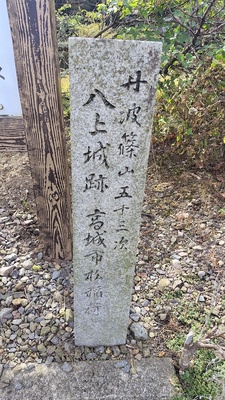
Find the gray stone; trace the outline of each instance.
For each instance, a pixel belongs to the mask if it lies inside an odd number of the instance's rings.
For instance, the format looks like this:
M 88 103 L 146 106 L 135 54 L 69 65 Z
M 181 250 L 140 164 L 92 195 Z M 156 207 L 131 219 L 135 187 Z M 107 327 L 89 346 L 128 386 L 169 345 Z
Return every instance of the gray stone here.
M 59 278 L 60 276 L 60 271 L 53 271 L 52 276 L 52 280 L 55 280 Z
M 158 71 L 160 62 L 161 44 L 156 42 L 70 38 L 71 135 L 72 180 L 73 194 L 73 217 L 75 296 L 75 345 L 95 346 L 124 344 L 126 340 L 138 235 L 141 219 L 142 205 L 151 134 L 151 128 Z
M 198 298 L 198 302 L 205 302 L 205 299 L 204 295 L 200 294 Z
M 0 324 L 4 322 L 3 321 L 11 318 L 12 314 L 11 314 L 13 310 L 12 308 L 2 308 L 4 309 L 0 310 Z
M 140 340 L 144 340 L 148 339 L 148 332 L 147 330 L 141 323 L 137 322 L 133 322 L 130 327 L 130 329 L 133 333 L 135 337 L 135 339 Z
M 67 372 L 67 373 L 72 371 L 73 369 L 72 365 L 67 362 L 64 362 L 62 366 L 62 370 L 65 372 Z
M 54 357 L 53 359 L 53 356 L 48 356 L 46 359 L 46 365 L 50 365 L 53 361 Z
M 8 277 L 11 272 L 12 272 L 14 268 L 13 264 L 12 266 L 1 267 L 0 270 L 0 276 L 7 277 Z
M 95 352 L 98 353 L 102 354 L 103 352 L 104 354 L 105 348 L 104 346 L 99 346 L 95 348 Z
M 17 258 L 17 254 L 13 253 L 9 254 L 4 257 L 4 260 L 10 263 L 11 262 L 16 260 Z
M 31 260 L 24 260 L 26 261 L 22 262 L 21 266 L 26 269 L 28 269 L 32 268 L 33 264 L 33 261 Z
M 89 353 L 86 355 L 86 359 L 89 360 L 94 360 L 97 356 L 97 354 L 95 353 Z
M 59 364 L 53 363 L 48 366 L 45 364 L 36 365 L 35 370 L 30 371 L 29 374 L 24 371 L 17 372 L 16 380 L 23 383 L 23 390 L 16 391 L 13 383 L 0 391 L 0 400 L 26 400 L 30 399 L 35 400 L 50 400 L 54 399 L 67 400 L 103 400 L 107 399 L 118 400 L 169 400 L 175 392 L 173 384 L 177 381 L 171 359 L 167 358 L 150 358 L 148 359 L 143 359 L 139 362 L 135 360 L 132 369 L 132 373 L 126 373 L 124 368 L 115 368 L 115 361 L 109 361 L 77 362 L 73 363 L 74 369 L 70 363 L 71 369 L 70 373 L 65 372 Z
M 128 363 L 126 360 L 122 359 L 123 360 L 119 360 L 119 361 L 115 363 L 114 367 L 117 368 L 124 368 Z
M 15 379 L 14 386 L 15 390 L 21 390 L 22 388 L 22 383 L 20 381 L 16 380 Z
M 130 316 L 131 319 L 136 322 L 139 321 L 140 317 L 140 315 L 136 313 L 131 313 Z
M 12 322 L 13 325 L 17 325 L 21 324 L 22 320 L 23 319 L 18 318 L 16 320 L 15 318 Z
M 198 276 L 201 280 L 202 279 L 205 277 L 206 273 L 207 272 L 200 270 L 202 271 L 198 271 Z
M 41 252 L 37 254 L 37 258 L 39 261 L 42 260 L 43 256 L 43 253 Z

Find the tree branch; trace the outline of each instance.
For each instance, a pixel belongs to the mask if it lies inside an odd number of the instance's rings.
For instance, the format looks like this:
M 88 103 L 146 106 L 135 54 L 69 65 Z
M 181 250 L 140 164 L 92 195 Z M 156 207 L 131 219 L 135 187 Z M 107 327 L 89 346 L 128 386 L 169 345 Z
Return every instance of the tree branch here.
M 201 29 L 205 22 L 206 18 L 214 4 L 216 3 L 216 0 L 213 0 L 208 6 L 205 12 L 201 18 L 198 28 L 194 34 L 191 43 L 190 43 L 186 45 L 181 53 L 181 54 L 186 55 L 191 49 L 195 44 L 199 36 L 201 36 Z M 179 60 L 176 59 L 178 58 L 174 56 L 165 66 L 162 71 L 163 75 L 167 75 L 168 73 L 168 71 L 173 64 Z
M 99 37 L 104 33 L 110 29 L 115 26 L 115 23 L 117 19 L 120 14 L 118 11 L 115 15 L 115 16 L 112 23 L 107 26 L 97 33 L 94 37 L 94 38 L 98 38 Z
M 190 363 L 193 357 L 197 351 L 198 350 L 202 348 L 213 350 L 217 352 L 224 360 L 225 358 L 225 347 L 221 346 L 221 345 L 210 342 L 209 340 L 224 336 L 225 335 L 225 331 L 218 331 L 216 326 L 212 330 L 207 333 L 202 337 L 195 341 L 194 340 L 194 332 L 190 331 L 187 336 L 185 341 L 183 350 L 179 360 L 179 364 L 181 371 L 185 371 L 190 365 Z

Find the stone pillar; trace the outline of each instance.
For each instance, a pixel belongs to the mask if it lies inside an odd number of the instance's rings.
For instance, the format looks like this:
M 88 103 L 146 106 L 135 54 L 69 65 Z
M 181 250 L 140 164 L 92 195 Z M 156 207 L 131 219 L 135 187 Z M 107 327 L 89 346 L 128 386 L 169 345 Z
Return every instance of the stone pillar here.
M 91 346 L 124 344 L 126 340 L 138 237 L 139 233 L 146 172 L 149 153 L 153 112 L 161 52 L 161 43 L 155 42 L 126 41 L 78 38 L 70 38 L 69 43 L 70 51 L 71 130 L 73 206 L 73 240 L 75 299 L 75 344 Z

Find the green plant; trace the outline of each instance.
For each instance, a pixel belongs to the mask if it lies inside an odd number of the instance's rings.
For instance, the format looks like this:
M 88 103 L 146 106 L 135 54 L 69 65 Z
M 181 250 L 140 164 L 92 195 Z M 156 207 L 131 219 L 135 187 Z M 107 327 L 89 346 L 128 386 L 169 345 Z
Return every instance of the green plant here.
M 178 388 L 178 394 L 174 396 L 171 400 L 182 400 L 205 399 L 216 400 L 221 392 L 222 380 L 218 379 L 225 376 L 225 361 L 215 357 L 213 352 L 206 349 L 199 349 L 196 353 L 192 361 L 191 367 L 179 375 L 179 379 L 183 393 L 180 393 L 180 388 Z M 175 336 L 167 341 L 167 347 L 171 350 L 179 354 L 180 354 L 184 346 L 185 334 L 182 333 Z
M 68 37 L 75 35 L 93 37 L 151 40 L 163 41 L 163 48 L 162 61 L 157 96 L 156 109 L 153 127 L 153 146 L 163 154 L 162 162 L 168 163 L 168 158 L 183 160 L 191 166 L 214 168 L 222 170 L 225 166 L 224 160 L 225 150 L 225 136 L 223 132 L 225 51 L 224 44 L 225 26 L 223 21 L 224 17 L 225 5 L 223 0 L 212 0 L 208 1 L 196 0 L 185 1 L 179 0 L 147 0 L 106 0 L 97 6 L 91 13 L 81 9 L 75 14 L 70 13 L 71 5 L 67 4 L 59 9 L 56 14 L 60 61 L 61 68 L 68 69 Z M 65 117 L 69 118 L 69 95 L 63 92 L 63 101 Z
M 36 272 L 40 271 L 41 270 L 41 266 L 37 265 L 33 265 L 32 270 Z
M 21 205 L 22 205 L 25 211 L 29 211 L 29 206 L 26 200 L 24 199 L 21 200 Z
M 78 14 L 73 15 L 68 12 L 71 8 L 71 4 L 66 4 L 59 8 L 56 12 L 56 23 L 57 35 L 58 47 L 60 67 L 63 69 L 68 69 L 68 38 L 72 36 L 78 36 L 78 30 L 80 23 L 80 15 Z
M 198 303 L 194 303 L 194 304 L 184 301 L 180 303 L 176 309 L 176 317 L 180 324 L 189 328 L 194 324 L 197 324 L 197 326 L 200 326 L 204 324 L 205 319 L 204 306 Z

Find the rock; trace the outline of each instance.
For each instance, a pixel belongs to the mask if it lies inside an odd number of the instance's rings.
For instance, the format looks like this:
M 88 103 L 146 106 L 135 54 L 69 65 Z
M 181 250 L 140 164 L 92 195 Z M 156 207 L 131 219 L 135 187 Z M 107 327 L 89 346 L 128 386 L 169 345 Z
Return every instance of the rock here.
M 28 300 L 24 298 L 15 298 L 17 299 L 13 299 L 12 303 L 15 307 L 16 306 L 22 305 L 24 307 L 28 304 Z
M 97 354 L 95 353 L 88 353 L 86 356 L 86 360 L 94 360 L 97 356 Z
M 31 321 L 30 326 L 31 327 L 29 327 L 31 332 L 34 332 L 37 328 L 37 324 L 38 323 Z
M 198 302 L 205 302 L 205 298 L 201 293 L 198 298 Z
M 16 320 L 15 318 L 12 322 L 13 325 L 20 325 L 22 321 L 22 319 L 18 318 Z
M 136 322 L 133 322 L 130 326 L 130 330 L 133 332 L 135 339 L 140 340 L 146 340 L 148 337 L 148 332 L 146 328 L 140 323 Z
M 128 363 L 124 366 L 123 371 L 123 372 L 128 373 L 130 372 L 130 366 Z
M 46 359 L 46 360 L 45 364 L 48 365 L 50 365 L 53 361 L 54 358 L 52 356 L 48 356 Z
M 172 266 L 179 269 L 181 266 L 181 264 L 179 260 L 178 259 L 175 259 L 171 260 L 171 262 Z
M 43 326 L 41 330 L 40 335 L 43 336 L 47 335 L 51 330 L 51 327 L 49 326 Z
M 11 318 L 12 314 L 11 314 L 13 310 L 12 308 L 2 308 L 4 309 L 0 310 L 0 323 L 2 323 L 5 318 L 6 320 Z
M 39 261 L 42 260 L 43 256 L 43 253 L 41 252 L 37 254 L 37 258 Z
M 26 285 L 25 282 L 19 281 L 21 282 L 18 282 L 15 286 L 15 290 L 20 290 L 24 289 L 25 285 Z
M 55 280 L 59 278 L 60 276 L 60 271 L 55 270 L 57 271 L 53 271 L 52 276 L 52 280 Z
M 149 348 L 143 348 L 143 357 L 146 357 L 144 358 L 149 357 L 150 357 L 151 353 Z
M 53 345 L 57 345 L 59 341 L 60 340 L 56 337 L 58 336 L 53 336 L 50 340 L 50 341 Z M 52 332 L 52 329 L 51 330 Z
M 140 319 L 140 315 L 136 313 L 132 313 L 131 312 L 130 317 L 133 321 L 138 322 Z
M 117 361 L 114 365 L 114 367 L 118 369 L 126 367 L 128 364 L 128 362 L 124 359 Z
M 97 346 L 95 349 L 96 353 L 100 353 L 100 354 L 104 353 L 105 349 L 105 347 L 103 346 Z
M 62 369 L 63 371 L 68 373 L 72 371 L 73 369 L 73 368 L 68 362 L 64 362 L 62 366 Z
M 168 278 L 163 278 L 159 280 L 158 286 L 159 290 L 163 290 L 170 285 L 171 282 L 170 281 Z
M 78 347 L 76 347 L 75 350 L 74 355 L 75 359 L 80 359 L 82 354 L 82 352 L 80 348 Z
M 15 261 L 17 258 L 17 254 L 16 253 L 12 253 L 7 255 L 4 257 L 4 260 L 10 263 L 13 261 Z
M 23 387 L 21 382 L 17 380 L 15 380 L 14 385 L 15 390 L 21 390 L 22 388 Z
M 11 272 L 12 272 L 15 267 L 13 265 L 11 266 L 1 267 L 0 270 L 0 276 L 7 277 L 8 277 Z
M 195 245 L 194 247 L 193 245 L 193 250 L 195 250 L 202 251 L 203 249 L 203 247 L 199 245 Z
M 173 290 L 179 286 L 182 285 L 183 281 L 182 283 L 182 280 L 178 279 L 176 280 L 175 280 L 172 287 L 173 287 Z
M 68 308 L 67 308 L 65 312 L 65 316 L 66 322 L 72 322 L 74 319 L 74 317 L 72 309 Z
M 24 261 L 23 261 L 21 265 L 24 269 L 28 269 L 32 268 L 33 264 L 33 261 L 29 259 Z
M 165 321 L 167 318 L 167 314 L 166 313 L 163 313 L 159 314 L 159 317 L 161 321 Z
M 201 280 L 202 279 L 205 277 L 206 273 L 205 271 L 198 271 L 198 276 Z
M 12 380 L 14 376 L 13 371 L 10 369 L 4 369 L 1 377 L 1 380 L 3 383 L 10 384 L 10 383 Z
M 53 318 L 53 314 L 54 313 L 50 312 L 46 314 L 45 317 L 46 320 L 51 320 Z
M 114 357 L 118 357 L 120 354 L 120 348 L 117 346 L 113 346 L 112 349 Z
M 41 343 L 37 346 L 37 350 L 41 353 L 46 353 L 47 350 L 44 344 L 42 343 Z

